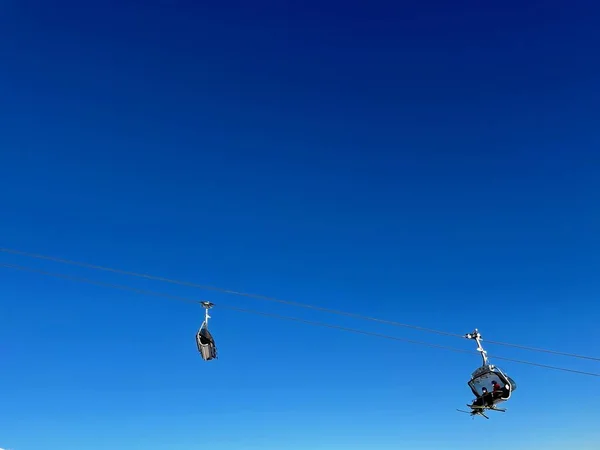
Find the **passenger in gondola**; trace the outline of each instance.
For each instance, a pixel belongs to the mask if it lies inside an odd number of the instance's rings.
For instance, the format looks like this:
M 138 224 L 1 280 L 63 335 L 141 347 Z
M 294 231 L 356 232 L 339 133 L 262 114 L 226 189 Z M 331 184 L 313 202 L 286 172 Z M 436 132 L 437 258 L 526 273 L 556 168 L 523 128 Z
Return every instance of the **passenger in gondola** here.
M 492 394 L 494 399 L 498 399 L 503 397 L 504 392 L 503 391 L 503 387 L 495 380 L 492 381 L 493 390 L 493 394 Z
M 483 387 L 482 390 L 482 397 L 483 403 L 487 406 L 493 406 L 493 400 L 492 393 L 488 392 L 487 388 Z
M 474 406 L 483 407 L 484 405 L 484 400 L 482 395 L 478 395 L 476 399 L 473 401 L 472 405 Z

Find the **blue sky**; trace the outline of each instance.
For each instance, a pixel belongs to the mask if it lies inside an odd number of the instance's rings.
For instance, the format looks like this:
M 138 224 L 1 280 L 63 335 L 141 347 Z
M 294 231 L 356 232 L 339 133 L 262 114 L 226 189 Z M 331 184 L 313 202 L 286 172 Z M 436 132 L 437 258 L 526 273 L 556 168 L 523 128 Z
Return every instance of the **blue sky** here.
M 488 338 L 597 356 L 600 195 L 599 80 L 597 8 L 590 2 L 421 2 L 417 3 L 253 2 L 22 2 L 6 1 L 0 7 L 0 245 L 320 305 L 458 333 L 478 327 Z M 455 411 L 472 398 L 466 382 L 480 361 L 475 357 L 219 310 L 219 302 L 467 349 L 473 343 L 262 302 L 100 273 L 2 254 L 0 262 L 19 264 L 215 301 L 211 327 L 219 346 L 221 359 L 205 364 L 196 352 L 193 336 L 203 317 L 200 307 L 2 269 L 0 273 L 0 447 L 21 450 L 133 448 L 182 450 L 279 449 L 459 449 L 485 438 L 487 449 L 590 449 L 598 443 L 597 379 L 509 363 L 499 364 L 520 384 L 506 415 L 474 422 Z M 597 363 L 489 346 L 490 354 L 598 372 Z

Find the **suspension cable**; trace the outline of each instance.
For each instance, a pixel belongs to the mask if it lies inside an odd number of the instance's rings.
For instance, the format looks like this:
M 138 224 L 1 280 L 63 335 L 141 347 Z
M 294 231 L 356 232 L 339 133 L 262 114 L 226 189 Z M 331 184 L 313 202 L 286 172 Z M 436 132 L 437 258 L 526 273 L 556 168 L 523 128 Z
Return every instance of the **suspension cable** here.
M 45 255 L 7 248 L 0 248 L 0 252 L 18 255 L 96 270 L 110 272 L 118 274 L 185 286 L 203 290 L 213 291 L 222 293 L 284 304 L 322 312 L 380 323 L 398 327 L 402 327 L 435 334 L 459 338 L 464 338 L 464 334 L 459 334 L 383 319 L 368 316 L 319 306 L 276 298 L 263 295 L 236 291 L 208 285 L 140 273 L 102 266 Z M 485 339 L 487 344 L 511 347 L 529 351 L 545 353 L 600 362 L 600 357 L 596 357 L 517 344 Z
M 411 340 L 394 336 L 357 329 L 344 327 L 321 322 L 316 322 L 303 319 L 225 305 L 219 305 L 219 308 L 281 320 L 292 321 L 308 325 L 326 328 L 402 342 L 410 344 L 430 347 L 465 354 L 476 354 L 477 352 L 420 341 Z M 123 285 L 119 285 L 60 273 L 56 273 L 34 268 L 12 264 L 0 263 L 0 267 L 13 269 L 58 278 L 136 293 L 138 294 L 164 298 L 188 303 L 201 304 L 206 301 L 154 291 L 141 289 Z M 600 377 L 600 373 L 587 372 L 568 368 L 548 365 L 527 361 L 498 356 L 494 356 L 494 358 L 515 363 L 534 366 L 547 369 L 561 371 L 595 377 Z

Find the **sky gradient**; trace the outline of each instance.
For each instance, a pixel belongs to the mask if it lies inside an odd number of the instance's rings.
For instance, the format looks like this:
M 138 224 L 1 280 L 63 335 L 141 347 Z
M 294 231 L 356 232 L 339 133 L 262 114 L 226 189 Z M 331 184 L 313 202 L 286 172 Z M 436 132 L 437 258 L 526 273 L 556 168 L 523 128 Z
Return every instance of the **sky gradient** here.
M 592 2 L 402 2 L 191 2 L 56 2 L 4 1 L 0 7 L 0 246 L 289 299 L 457 333 L 480 329 L 485 338 L 598 356 L 600 241 L 600 112 L 599 7 Z M 520 385 L 505 414 L 475 421 L 454 411 L 472 399 L 466 382 L 480 360 L 471 356 L 220 310 L 218 302 L 466 349 L 475 347 L 469 342 L 274 304 L 0 254 L 1 261 L 214 301 L 212 328 L 221 358 L 206 364 L 197 354 L 193 336 L 204 314 L 199 307 L 5 269 L 0 270 L 0 447 L 15 450 L 167 449 L 171 450 L 386 449 L 457 450 L 485 438 L 487 450 L 599 448 L 598 379 L 497 361 Z M 599 372 L 600 364 L 490 345 L 489 354 Z

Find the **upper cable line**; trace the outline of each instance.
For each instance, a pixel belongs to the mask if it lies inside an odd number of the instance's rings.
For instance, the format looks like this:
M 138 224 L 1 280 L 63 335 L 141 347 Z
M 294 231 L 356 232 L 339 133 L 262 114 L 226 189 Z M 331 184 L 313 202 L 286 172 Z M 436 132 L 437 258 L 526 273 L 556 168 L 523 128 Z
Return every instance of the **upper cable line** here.
M 320 322 L 311 321 L 295 317 L 291 317 L 225 305 L 218 306 L 223 309 L 266 317 L 280 320 L 291 321 L 308 325 L 326 328 L 401 342 L 465 354 L 475 354 L 478 352 L 420 341 L 411 340 L 394 336 Z M 13 269 L 58 278 L 120 290 L 131 292 L 139 294 L 170 299 L 188 303 L 214 306 L 211 302 L 154 291 L 142 289 L 74 276 L 66 274 L 49 272 L 44 270 L 14 264 L 0 263 L 0 267 Z M 588 372 L 562 367 L 542 364 L 529 361 L 514 359 L 495 355 L 496 359 L 547 369 L 554 370 L 595 377 L 600 377 L 600 373 Z
M 407 328 L 429 333 L 464 339 L 464 334 L 459 334 L 415 325 L 407 324 L 391 320 L 378 318 L 350 312 L 339 310 L 293 301 L 263 295 L 237 291 L 203 284 L 140 273 L 61 258 L 47 255 L 0 247 L 0 252 L 55 262 L 85 268 L 156 281 L 190 287 L 202 290 L 211 291 L 272 302 L 343 316 L 399 327 Z M 572 353 L 492 340 L 485 340 L 489 344 L 510 347 L 530 351 L 600 362 L 600 357 Z

